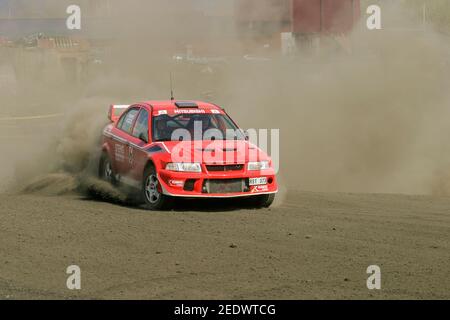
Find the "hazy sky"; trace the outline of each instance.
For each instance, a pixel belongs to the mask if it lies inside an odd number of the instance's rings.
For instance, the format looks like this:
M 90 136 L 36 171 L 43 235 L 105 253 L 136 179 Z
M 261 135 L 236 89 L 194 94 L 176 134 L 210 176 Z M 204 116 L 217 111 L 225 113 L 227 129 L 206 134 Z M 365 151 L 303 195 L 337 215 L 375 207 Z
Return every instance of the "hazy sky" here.
M 224 12 L 231 13 L 233 12 L 234 0 L 196 0 L 197 2 L 198 8 L 199 8 L 208 12 L 209 11 L 212 13 L 218 11 Z
M 26 14 L 39 15 L 43 13 L 47 12 L 50 7 L 56 7 L 50 3 L 57 0 L 0 0 L 0 16 L 8 16 L 8 8 L 12 8 L 13 13 L 20 14 Z M 193 0 L 194 6 L 198 9 L 210 14 L 215 14 L 213 13 L 219 11 L 223 14 L 224 12 L 229 13 L 233 13 L 233 5 L 235 0 Z M 75 0 L 74 3 L 79 2 Z M 141 0 L 145 2 L 145 0 Z M 110 1 L 113 2 L 114 0 Z

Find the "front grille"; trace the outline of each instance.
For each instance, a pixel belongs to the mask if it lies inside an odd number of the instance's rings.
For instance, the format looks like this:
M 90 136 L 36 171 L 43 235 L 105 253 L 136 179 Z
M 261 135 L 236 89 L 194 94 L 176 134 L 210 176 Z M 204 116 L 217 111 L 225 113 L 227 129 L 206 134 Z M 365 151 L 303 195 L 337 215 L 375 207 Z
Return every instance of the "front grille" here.
M 216 194 L 221 193 L 221 194 L 232 193 L 246 192 L 248 188 L 247 186 L 246 179 L 219 179 L 215 180 L 205 180 L 203 189 L 204 193 Z
M 243 164 L 236 164 L 232 165 L 207 165 L 206 167 L 209 172 L 218 172 L 235 171 L 239 171 L 243 170 L 244 166 Z

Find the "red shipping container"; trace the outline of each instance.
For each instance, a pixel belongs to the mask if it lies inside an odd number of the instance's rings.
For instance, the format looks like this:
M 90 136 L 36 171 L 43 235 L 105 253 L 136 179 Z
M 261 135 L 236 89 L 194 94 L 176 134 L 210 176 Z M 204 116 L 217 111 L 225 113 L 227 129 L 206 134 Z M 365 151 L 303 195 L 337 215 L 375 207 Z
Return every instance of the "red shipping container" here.
M 302 34 L 313 33 L 333 33 L 337 34 L 342 33 L 347 33 L 352 30 L 355 23 L 359 18 L 360 14 L 360 0 L 292 0 L 293 10 L 293 32 Z
M 292 23 L 293 27 L 293 31 L 296 33 L 317 33 L 321 32 L 321 5 L 322 0 L 293 0 L 293 7 L 292 9 L 293 19 Z

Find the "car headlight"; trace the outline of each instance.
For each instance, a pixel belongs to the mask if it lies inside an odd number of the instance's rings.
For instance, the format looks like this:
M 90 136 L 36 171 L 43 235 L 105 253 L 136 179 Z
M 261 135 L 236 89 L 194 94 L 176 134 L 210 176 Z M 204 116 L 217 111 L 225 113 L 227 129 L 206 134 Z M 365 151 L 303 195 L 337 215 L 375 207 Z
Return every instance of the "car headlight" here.
M 247 167 L 249 171 L 258 171 L 270 169 L 270 165 L 268 161 L 264 161 L 260 162 L 249 162 Z
M 201 173 L 202 171 L 200 163 L 168 163 L 166 166 L 166 170 L 172 171 L 183 172 L 190 172 Z

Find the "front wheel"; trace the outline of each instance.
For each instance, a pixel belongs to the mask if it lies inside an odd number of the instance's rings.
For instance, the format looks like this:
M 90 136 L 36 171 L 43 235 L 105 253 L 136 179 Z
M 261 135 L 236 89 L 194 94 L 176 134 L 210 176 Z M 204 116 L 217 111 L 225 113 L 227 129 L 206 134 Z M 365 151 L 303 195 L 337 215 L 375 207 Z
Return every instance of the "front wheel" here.
M 252 205 L 257 208 L 269 208 L 273 203 L 275 199 L 275 194 L 268 194 L 264 195 L 261 195 L 252 197 L 251 202 Z
M 152 165 L 145 170 L 142 188 L 143 198 L 145 203 L 145 207 L 149 210 L 163 210 L 169 208 L 169 197 L 162 193 L 162 188 L 159 182 L 156 170 Z

